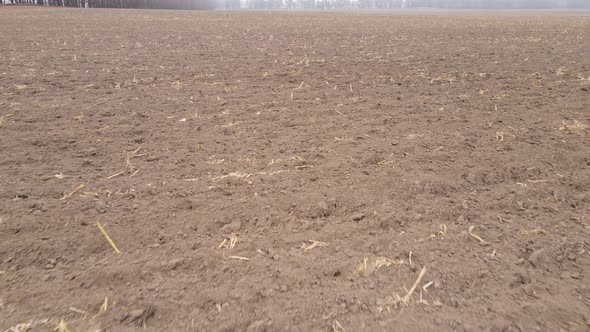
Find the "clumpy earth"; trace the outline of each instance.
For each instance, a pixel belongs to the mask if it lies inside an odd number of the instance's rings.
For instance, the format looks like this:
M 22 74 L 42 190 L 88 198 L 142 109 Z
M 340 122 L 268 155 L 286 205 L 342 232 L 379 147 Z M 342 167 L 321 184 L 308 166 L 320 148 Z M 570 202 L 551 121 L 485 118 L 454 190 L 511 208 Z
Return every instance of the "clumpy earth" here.
M 369 13 L 197 12 L 2 7 L 0 15 L 0 330 L 65 331 L 250 331 L 588 331 L 590 327 L 590 32 L 590 13 L 538 12 L 405 12 Z M 121 253 L 117 254 L 97 225 L 101 225 Z

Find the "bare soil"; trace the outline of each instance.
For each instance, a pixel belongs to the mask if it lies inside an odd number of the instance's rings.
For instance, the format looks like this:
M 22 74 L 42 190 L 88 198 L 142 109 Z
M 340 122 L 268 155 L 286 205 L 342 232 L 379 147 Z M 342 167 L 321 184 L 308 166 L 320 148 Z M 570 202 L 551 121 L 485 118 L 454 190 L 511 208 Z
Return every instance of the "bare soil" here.
M 54 330 L 62 319 L 71 331 L 428 331 L 590 331 L 590 13 L 501 12 L 301 13 L 194 12 L 6 7 L 0 11 L 0 330 L 30 327 L 34 331 Z M 117 255 L 96 224 L 102 225 L 120 251 Z

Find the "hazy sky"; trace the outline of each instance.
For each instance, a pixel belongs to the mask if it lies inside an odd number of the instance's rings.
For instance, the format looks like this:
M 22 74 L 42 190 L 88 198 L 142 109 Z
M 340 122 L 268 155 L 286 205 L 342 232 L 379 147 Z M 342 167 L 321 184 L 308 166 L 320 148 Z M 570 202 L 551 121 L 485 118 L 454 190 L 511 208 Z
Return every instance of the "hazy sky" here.
M 578 8 L 585 8 L 590 9 L 590 0 L 218 0 L 227 7 L 225 8 L 238 6 L 245 8 L 270 9 L 275 8 L 311 9 L 353 8 L 370 8 L 374 9 L 385 8 L 425 8 L 423 7 L 457 9 L 461 8 L 474 9 L 555 9 Z

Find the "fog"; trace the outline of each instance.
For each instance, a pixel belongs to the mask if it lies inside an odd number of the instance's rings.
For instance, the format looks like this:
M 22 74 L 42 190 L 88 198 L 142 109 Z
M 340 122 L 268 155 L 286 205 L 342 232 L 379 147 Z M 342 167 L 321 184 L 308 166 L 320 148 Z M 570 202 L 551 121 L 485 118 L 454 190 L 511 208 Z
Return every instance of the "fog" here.
M 229 9 L 245 8 L 256 9 L 370 9 L 423 8 L 460 9 L 590 9 L 590 0 L 225 0 L 222 6 Z

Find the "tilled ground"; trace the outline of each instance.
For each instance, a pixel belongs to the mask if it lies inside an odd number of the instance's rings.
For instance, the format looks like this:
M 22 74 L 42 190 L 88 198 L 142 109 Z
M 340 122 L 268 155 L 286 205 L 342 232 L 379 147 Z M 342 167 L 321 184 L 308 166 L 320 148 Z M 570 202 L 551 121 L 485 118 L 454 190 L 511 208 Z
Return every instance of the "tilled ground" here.
M 590 98 L 590 13 L 443 13 L 429 12 L 383 13 L 259 13 L 59 9 L 2 7 L 0 17 L 0 331 L 25 323 L 41 332 L 55 328 L 62 319 L 72 331 L 180 331 L 358 331 L 362 330 L 583 331 L 590 330 Z M 117 255 L 97 227 L 99 221 L 121 252 Z

